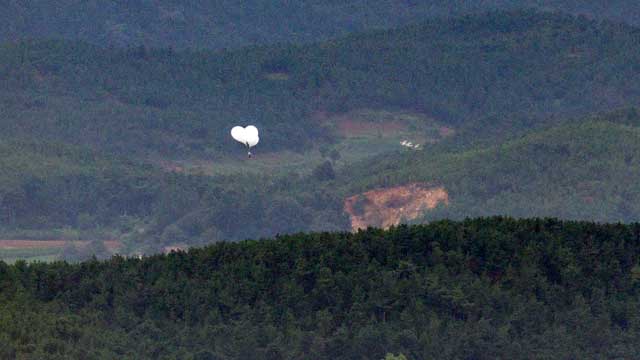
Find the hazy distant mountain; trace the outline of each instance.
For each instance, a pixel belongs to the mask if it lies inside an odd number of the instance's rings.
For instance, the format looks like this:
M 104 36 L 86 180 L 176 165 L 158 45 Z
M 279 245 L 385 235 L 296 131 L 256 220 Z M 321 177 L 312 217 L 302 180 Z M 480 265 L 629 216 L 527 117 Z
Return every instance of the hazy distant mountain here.
M 238 121 L 250 121 L 264 129 L 267 141 L 260 144 L 262 150 L 301 150 L 326 141 L 331 135 L 314 117 L 318 112 L 341 113 L 356 109 L 409 110 L 426 114 L 449 126 L 464 128 L 475 126 L 482 132 L 494 124 L 526 129 L 539 120 L 554 115 L 574 115 L 637 104 L 640 99 L 640 45 L 638 33 L 630 26 L 602 24 L 571 16 L 518 11 L 462 18 L 438 20 L 394 30 L 371 32 L 316 44 L 256 47 L 226 52 L 204 51 L 200 52 L 134 49 L 104 49 L 78 42 L 36 41 L 0 46 L 0 92 L 2 137 L 24 137 L 76 143 L 123 153 L 154 151 L 167 156 L 210 153 L 225 154 L 231 149 L 228 131 Z
M 640 24 L 640 6 L 633 0 L 600 1 L 514 0 L 489 0 L 485 1 L 465 0 L 450 1 L 446 0 L 419 1 L 411 0 L 323 0 L 319 1 L 247 0 L 197 1 L 185 2 L 172 0 L 88 1 L 55 0 L 51 1 L 26 1 L 4 0 L 0 4 L 3 10 L 0 14 L 0 42 L 28 38 L 58 38 L 83 40 L 104 46 L 119 46 L 142 45 L 157 47 L 224 48 L 279 42 L 302 42 L 315 41 L 366 30 L 402 26 L 429 18 L 483 12 L 496 9 L 535 8 L 553 11 L 560 11 L 633 24 Z
M 631 26 L 597 22 L 574 16 L 518 11 L 435 20 L 394 30 L 374 31 L 315 44 L 254 47 L 230 51 L 192 51 L 102 48 L 77 41 L 26 41 L 0 46 L 0 152 L 2 156 L 0 198 L 3 215 L 0 230 L 19 228 L 41 229 L 82 226 L 115 227 L 126 233 L 130 248 L 201 244 L 223 239 L 234 240 L 300 231 L 348 229 L 352 225 L 344 212 L 345 199 L 370 190 L 416 182 L 435 183 L 448 192 L 448 204 L 411 220 L 500 213 L 521 216 L 546 215 L 586 219 L 631 221 L 640 217 L 637 183 L 619 179 L 637 179 L 640 140 L 638 112 L 630 111 L 622 123 L 616 114 L 594 120 L 586 114 L 637 105 L 640 101 L 640 44 L 638 31 Z M 357 135 L 357 126 L 370 126 L 367 122 L 403 128 L 416 137 L 430 138 L 437 127 L 453 134 L 435 146 L 422 141 L 423 150 L 409 152 L 395 140 L 389 145 L 383 134 Z M 241 161 L 228 131 L 232 125 L 252 121 L 264 131 L 256 161 Z M 161 168 L 147 170 L 136 163 L 110 159 L 109 152 L 146 159 L 155 156 Z M 199 171 L 191 173 L 170 161 L 199 161 Z M 373 162 L 359 163 L 369 153 L 379 155 L 381 147 L 387 152 Z M 335 150 L 339 156 L 320 156 L 323 147 Z M 345 126 L 356 133 L 348 142 L 344 137 Z M 393 199 L 383 204 L 402 208 L 402 202 Z M 399 124 L 392 119 L 411 117 L 412 123 Z M 145 231 L 133 232 L 130 218 Z

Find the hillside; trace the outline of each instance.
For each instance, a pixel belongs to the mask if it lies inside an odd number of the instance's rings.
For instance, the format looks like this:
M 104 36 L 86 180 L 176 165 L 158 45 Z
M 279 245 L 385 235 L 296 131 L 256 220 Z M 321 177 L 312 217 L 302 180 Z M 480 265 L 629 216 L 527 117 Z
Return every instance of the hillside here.
M 458 218 L 504 214 L 517 217 L 546 216 L 616 222 L 628 222 L 637 221 L 640 211 L 636 206 L 640 200 L 640 189 L 634 181 L 640 174 L 640 115 L 636 108 L 602 115 L 571 120 L 561 125 L 530 133 L 520 138 L 496 145 L 459 151 L 437 151 L 437 147 L 420 152 L 411 152 L 372 160 L 339 174 L 338 179 L 349 189 L 347 193 L 358 193 L 365 190 L 417 182 L 435 184 L 442 187 L 448 194 L 448 204 L 429 211 L 415 221 L 424 221 L 441 218 Z
M 0 264 L 0 358 L 98 359 L 285 359 L 294 358 L 335 359 L 383 359 L 387 353 L 404 354 L 408 359 L 583 358 L 633 358 L 640 350 L 640 293 L 640 229 L 639 225 L 612 225 L 542 219 L 520 220 L 493 218 L 460 222 L 442 221 L 423 226 L 393 228 L 389 231 L 371 230 L 355 234 L 331 233 L 285 236 L 270 240 L 223 243 L 201 249 L 139 259 L 114 258 L 105 262 L 90 261 L 80 264 Z
M 212 176 L 171 172 L 146 164 L 119 156 L 114 156 L 82 147 L 56 143 L 4 141 L 0 143 L 0 239 L 22 240 L 119 240 L 122 244 L 119 253 L 146 252 L 161 252 L 165 246 L 185 246 L 210 243 L 223 240 L 237 240 L 293 232 L 305 229 L 328 230 L 344 229 L 347 221 L 340 216 L 341 201 L 316 182 L 297 176 L 280 177 L 264 175 Z M 18 246 L 0 246 L 0 259 L 47 256 L 48 260 L 63 257 L 59 243 L 48 249 L 50 242 L 42 242 L 40 248 L 30 241 L 28 250 Z M 76 257 L 64 257 L 68 260 L 77 260 Z
M 350 0 L 338 2 L 331 0 L 314 1 L 302 0 L 296 2 L 256 0 L 245 1 L 231 0 L 213 2 L 195 1 L 184 3 L 167 0 L 142 1 L 134 0 L 123 2 L 54 0 L 47 2 L 29 2 L 5 1 L 1 3 L 5 10 L 0 16 L 0 41 L 14 41 L 20 39 L 49 38 L 86 41 L 103 46 L 130 46 L 145 45 L 155 47 L 196 48 L 234 48 L 256 44 L 271 44 L 279 42 L 311 42 L 368 30 L 403 26 L 434 17 L 443 17 L 499 10 L 535 8 L 584 15 L 598 19 L 640 24 L 640 11 L 636 2 L 629 0 L 604 1 L 600 0 L 571 1 L 551 0 L 493 0 L 480 2 L 467 0 L 455 1 L 434 0 L 426 1 Z
M 113 225 L 117 218 L 123 215 L 141 216 L 151 212 L 148 200 L 155 192 L 152 185 L 154 177 L 158 177 L 158 172 L 148 166 L 121 158 L 106 155 L 84 148 L 57 143 L 8 141 L 1 141 L 0 146 L 0 206 L 2 215 L 0 223 L 4 229 L 13 228 L 47 229 L 68 226 L 89 228 Z
M 319 114 L 338 115 L 360 110 L 414 112 L 478 138 L 487 127 L 499 133 L 529 128 L 544 118 L 583 114 L 636 104 L 640 98 L 640 34 L 632 27 L 591 22 L 583 18 L 528 12 L 512 12 L 434 21 L 397 30 L 368 33 L 311 45 L 285 45 L 218 52 L 157 50 L 143 48 L 105 49 L 81 43 L 58 41 L 27 41 L 0 46 L 0 124 L 3 128 L 2 137 L 32 137 L 75 144 L 142 157 L 221 159 L 237 150 L 227 136 L 229 128 L 238 123 L 253 122 L 263 130 L 262 152 L 287 150 L 299 152 L 336 140 L 332 129 L 317 120 Z
M 22 147 L 18 154 L 5 152 L 4 214 L 14 214 L 13 220 L 5 219 L 3 226 L 5 233 L 30 229 L 43 231 L 68 227 L 88 230 L 100 228 L 125 242 L 124 252 L 158 252 L 167 247 L 185 247 L 225 240 L 237 240 L 304 231 L 343 230 L 368 226 L 387 226 L 403 222 L 423 222 L 437 219 L 508 214 L 515 217 L 552 216 L 574 219 L 632 222 L 639 218 L 640 189 L 633 180 L 638 177 L 640 153 L 640 118 L 638 110 L 631 109 L 585 118 L 566 119 L 561 123 L 497 145 L 458 150 L 450 148 L 445 142 L 433 144 L 420 151 L 398 149 L 389 154 L 357 162 L 327 161 L 307 175 L 292 173 L 281 176 L 268 176 L 259 174 L 216 176 L 168 172 L 134 163 L 105 162 L 100 154 L 67 152 L 72 159 L 66 159 L 46 148 L 46 154 Z M 85 163 L 73 159 L 88 158 Z
M 122 240 L 122 253 L 151 253 L 173 248 L 307 231 L 339 231 L 354 228 L 354 219 L 364 226 L 502 214 L 520 217 L 547 216 L 604 221 L 636 221 L 639 213 L 636 184 L 625 179 L 637 177 L 638 113 L 634 110 L 609 113 L 609 109 L 638 104 L 640 97 L 638 31 L 628 26 L 596 23 L 583 18 L 528 12 L 513 12 L 429 22 L 401 29 L 361 34 L 317 44 L 250 48 L 234 51 L 185 51 L 137 49 L 105 49 L 82 43 L 58 41 L 31 41 L 4 44 L 0 49 L 0 123 L 4 165 L 0 230 L 5 239 L 55 238 L 45 234 L 81 231 L 99 239 Z M 252 160 L 227 136 L 230 126 L 251 121 L 261 129 L 261 141 Z M 420 151 L 403 148 L 401 141 L 420 143 Z M 371 207 L 361 200 L 364 193 L 372 194 Z M 410 189 L 419 189 L 425 200 Z

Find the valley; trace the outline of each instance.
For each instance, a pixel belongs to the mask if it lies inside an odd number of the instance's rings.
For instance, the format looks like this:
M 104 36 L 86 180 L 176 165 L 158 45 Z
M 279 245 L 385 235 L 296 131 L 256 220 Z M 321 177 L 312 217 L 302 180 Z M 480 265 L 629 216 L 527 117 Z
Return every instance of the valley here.
M 634 359 L 640 352 L 640 11 L 637 1 L 493 0 L 483 1 L 333 0 L 99 1 L 54 0 L 46 2 L 4 1 L 0 15 L 0 359 L 88 359 L 237 360 L 336 359 L 353 360 Z

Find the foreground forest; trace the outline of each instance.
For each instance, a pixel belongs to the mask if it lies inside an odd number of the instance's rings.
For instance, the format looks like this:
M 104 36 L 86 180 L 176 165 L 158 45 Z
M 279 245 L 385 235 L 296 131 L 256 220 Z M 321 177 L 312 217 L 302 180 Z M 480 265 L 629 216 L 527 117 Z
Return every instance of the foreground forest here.
M 62 262 L 6 265 L 0 262 L 0 358 L 95 359 L 382 359 L 388 354 L 403 354 L 408 359 L 633 358 L 640 350 L 640 225 L 602 224 L 541 219 L 516 220 L 497 217 L 456 222 L 438 221 L 428 225 L 395 227 L 387 231 L 372 229 L 355 233 L 326 233 L 287 235 L 268 240 L 222 243 L 199 249 L 139 259 L 118 257 L 102 262 L 95 260 L 73 265 Z

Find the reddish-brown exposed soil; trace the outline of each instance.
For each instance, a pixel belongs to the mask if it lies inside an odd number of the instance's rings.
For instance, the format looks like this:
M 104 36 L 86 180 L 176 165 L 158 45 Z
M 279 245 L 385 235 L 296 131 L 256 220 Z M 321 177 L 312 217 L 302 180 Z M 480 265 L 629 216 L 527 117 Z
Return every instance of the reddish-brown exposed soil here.
M 393 135 L 401 131 L 406 130 L 407 126 L 403 121 L 392 121 L 376 122 L 363 120 L 359 120 L 357 117 L 350 113 L 340 114 L 331 114 L 320 111 L 314 114 L 314 118 L 321 124 L 331 123 L 335 124 L 338 135 L 344 137 L 352 137 L 372 135 L 379 135 L 386 136 Z
M 396 121 L 391 121 L 379 123 L 370 122 L 366 121 L 362 121 L 344 118 L 337 123 L 338 127 L 338 131 L 341 136 L 348 137 L 362 136 L 375 134 L 379 134 L 383 136 L 393 134 L 406 129 L 405 125 Z
M 415 219 L 427 210 L 435 208 L 440 203 L 447 205 L 449 201 L 447 191 L 442 186 L 432 186 L 421 183 L 413 183 L 407 185 L 373 190 L 347 198 L 344 202 L 344 210 L 350 215 L 352 230 L 356 231 L 371 226 L 385 228 L 399 224 L 402 220 L 406 221 Z
M 455 134 L 455 130 L 451 128 L 445 126 L 441 126 L 439 129 L 439 135 L 444 138 L 447 137 L 451 136 Z

